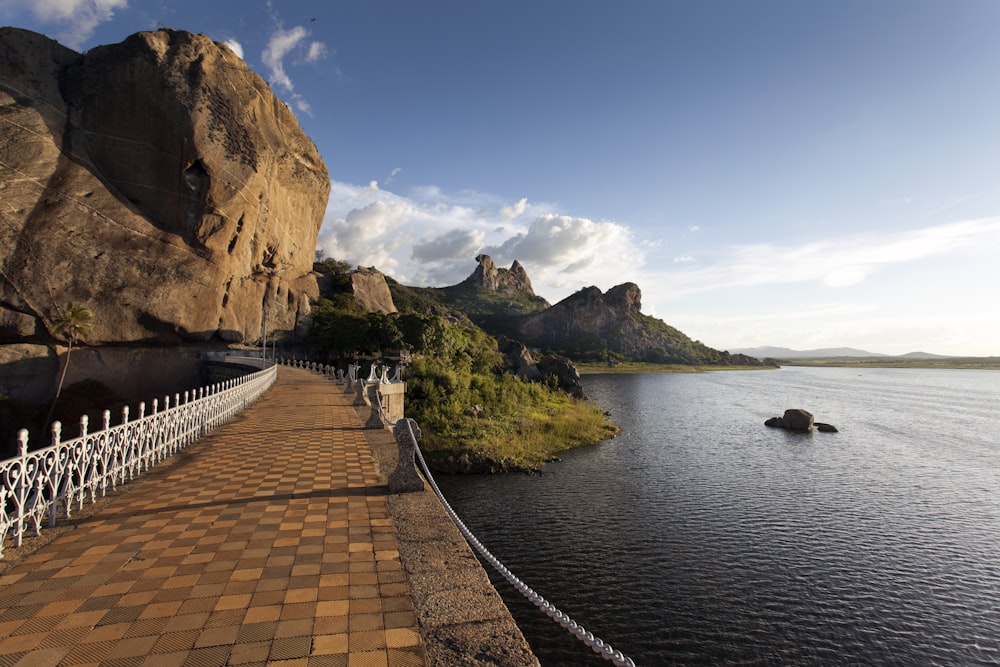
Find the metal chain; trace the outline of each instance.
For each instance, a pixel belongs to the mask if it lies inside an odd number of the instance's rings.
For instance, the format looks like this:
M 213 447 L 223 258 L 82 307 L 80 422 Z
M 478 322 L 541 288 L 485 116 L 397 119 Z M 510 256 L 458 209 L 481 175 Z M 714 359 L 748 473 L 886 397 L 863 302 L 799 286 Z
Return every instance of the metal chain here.
M 500 574 L 520 593 L 553 620 L 590 648 L 601 657 L 619 667 L 636 667 L 635 662 L 621 651 L 616 649 L 593 634 L 556 607 L 518 578 L 484 546 L 460 518 L 448 502 L 435 481 L 424 459 L 416 437 L 413 432 L 411 419 L 404 419 L 414 445 L 415 454 L 426 479 L 449 516 L 469 544 Z M 390 421 L 382 406 L 380 392 L 376 391 L 377 412 L 384 423 L 393 428 L 397 422 Z
M 415 445 L 415 453 L 425 476 L 444 508 L 467 541 L 480 555 L 520 593 L 553 620 L 589 647 L 602 658 L 611 662 L 618 667 L 635 667 L 634 661 L 593 634 L 556 607 L 518 578 L 482 544 L 460 518 L 447 501 L 434 480 L 425 461 L 412 429 L 411 421 L 406 419 L 406 424 Z

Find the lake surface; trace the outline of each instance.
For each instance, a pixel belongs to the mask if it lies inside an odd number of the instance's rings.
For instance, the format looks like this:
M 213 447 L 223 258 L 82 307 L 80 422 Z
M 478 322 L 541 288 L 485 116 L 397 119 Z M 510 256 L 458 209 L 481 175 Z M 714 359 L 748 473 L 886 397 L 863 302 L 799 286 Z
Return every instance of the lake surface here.
M 485 545 L 519 577 L 585 627 L 642 665 L 778 664 L 783 665 L 1000 665 L 1000 372 L 954 370 L 790 368 L 773 371 L 584 376 L 585 390 L 625 431 L 617 439 L 568 452 L 543 475 L 439 477 L 438 482 L 456 511 Z M 523 599 L 502 579 L 494 580 L 543 665 L 607 665 Z M 765 419 L 797 406 L 840 428 L 839 433 L 796 434 L 762 426 Z

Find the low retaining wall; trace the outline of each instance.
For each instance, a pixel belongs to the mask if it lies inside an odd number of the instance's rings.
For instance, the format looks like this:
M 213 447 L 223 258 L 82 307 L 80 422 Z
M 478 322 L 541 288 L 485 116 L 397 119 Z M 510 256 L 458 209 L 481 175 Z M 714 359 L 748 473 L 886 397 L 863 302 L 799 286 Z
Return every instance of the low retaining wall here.
M 406 573 L 430 664 L 435 665 L 503 665 L 507 667 L 540 667 L 538 661 L 485 570 L 432 491 L 428 488 L 422 493 L 387 494 L 387 499 L 399 545 L 400 560 Z M 396 466 L 398 451 L 392 432 L 387 430 L 365 430 L 381 479 L 387 479 Z M 356 407 L 360 420 L 367 418 L 367 410 Z

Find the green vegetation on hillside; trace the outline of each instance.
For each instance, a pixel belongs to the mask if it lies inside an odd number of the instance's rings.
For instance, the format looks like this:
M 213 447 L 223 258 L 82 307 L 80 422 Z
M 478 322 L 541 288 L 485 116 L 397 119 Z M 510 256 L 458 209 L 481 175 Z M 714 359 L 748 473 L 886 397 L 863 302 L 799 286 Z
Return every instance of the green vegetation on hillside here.
M 533 468 L 545 462 L 556 452 L 579 445 L 590 444 L 611 436 L 615 431 L 602 412 L 587 402 L 573 399 L 550 384 L 525 382 L 514 376 L 500 371 L 501 360 L 493 338 L 480 331 L 456 329 L 451 330 L 462 341 L 443 354 L 427 354 L 416 357 L 407 371 L 407 414 L 417 420 L 424 432 L 422 446 L 430 458 L 459 457 L 465 455 L 473 460 L 488 461 L 495 469 Z
M 352 299 L 339 299 L 331 292 L 314 307 L 312 333 L 314 346 L 324 355 L 341 364 L 405 351 L 410 359 L 403 378 L 407 381 L 406 414 L 416 420 L 422 431 L 421 447 L 432 466 L 450 457 L 466 459 L 474 470 L 535 469 L 558 452 L 574 446 L 595 443 L 617 432 L 595 405 L 570 397 L 551 382 L 530 383 L 505 372 L 495 338 L 470 322 L 462 313 L 436 299 L 424 289 L 406 287 L 387 279 L 398 314 L 359 313 Z

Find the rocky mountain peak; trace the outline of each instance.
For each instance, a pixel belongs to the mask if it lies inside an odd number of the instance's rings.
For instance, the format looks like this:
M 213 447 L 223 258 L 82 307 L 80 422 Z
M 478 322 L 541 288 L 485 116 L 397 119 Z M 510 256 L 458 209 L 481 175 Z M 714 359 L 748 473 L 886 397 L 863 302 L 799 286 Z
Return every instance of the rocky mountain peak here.
M 641 310 L 641 290 L 635 283 L 627 282 L 611 288 L 604 296 L 604 300 L 609 306 L 620 308 L 629 313 L 639 313 Z
M 522 292 L 530 296 L 535 296 L 531 283 L 526 271 L 516 259 L 509 269 L 497 267 L 489 255 L 481 254 L 475 258 L 479 265 L 465 282 L 493 291 L 504 292 Z

